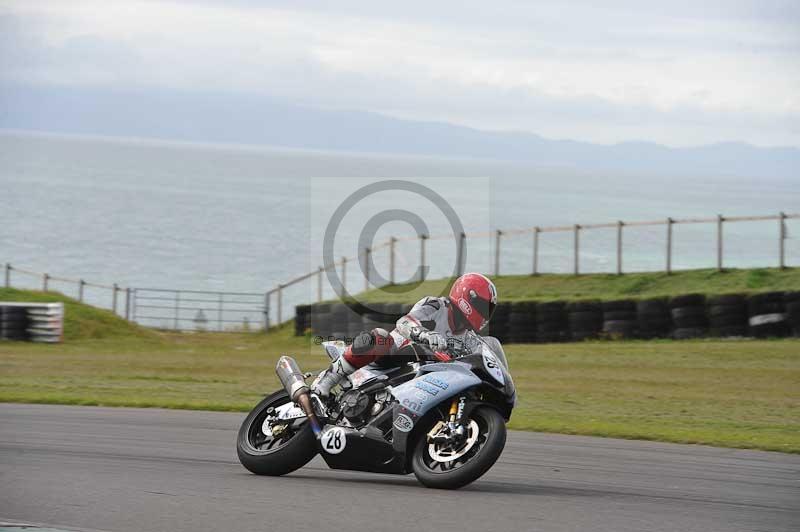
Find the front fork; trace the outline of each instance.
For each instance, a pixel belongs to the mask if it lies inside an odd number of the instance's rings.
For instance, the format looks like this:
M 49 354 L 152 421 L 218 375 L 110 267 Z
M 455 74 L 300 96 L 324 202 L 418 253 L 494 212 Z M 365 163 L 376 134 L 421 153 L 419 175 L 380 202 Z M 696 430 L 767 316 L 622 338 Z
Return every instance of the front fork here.
M 466 396 L 462 395 L 453 398 L 449 409 L 447 421 L 440 420 L 427 434 L 427 441 L 430 443 L 447 443 L 451 442 L 456 443 L 463 440 L 466 436 L 466 428 L 463 422 L 463 417 L 466 401 Z

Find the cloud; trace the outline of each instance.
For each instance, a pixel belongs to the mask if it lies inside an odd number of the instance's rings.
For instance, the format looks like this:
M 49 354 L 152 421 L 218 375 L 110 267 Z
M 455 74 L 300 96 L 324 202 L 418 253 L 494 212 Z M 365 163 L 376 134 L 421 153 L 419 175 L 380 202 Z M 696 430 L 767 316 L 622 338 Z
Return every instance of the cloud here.
M 126 86 L 252 93 L 310 106 L 369 110 L 406 118 L 446 120 L 479 128 L 528 130 L 545 135 L 608 142 L 640 138 L 676 145 L 739 139 L 761 144 L 800 144 L 800 60 L 800 9 L 790 2 L 676 2 L 667 4 L 618 1 L 604 3 L 601 10 L 593 2 L 529 2 L 405 3 L 399 9 L 372 2 L 213 2 L 97 1 L 63 2 L 44 0 L 1 4 L 2 81 L 61 85 Z

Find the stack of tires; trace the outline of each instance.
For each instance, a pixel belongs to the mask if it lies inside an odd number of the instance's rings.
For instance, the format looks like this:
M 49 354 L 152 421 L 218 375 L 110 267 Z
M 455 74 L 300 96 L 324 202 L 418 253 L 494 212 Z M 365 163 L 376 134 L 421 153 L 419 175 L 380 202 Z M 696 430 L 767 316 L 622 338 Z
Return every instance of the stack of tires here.
M 64 303 L 41 303 L 41 304 L 29 304 L 27 310 L 28 325 L 27 332 L 29 339 L 35 342 L 57 343 L 63 341 Z
M 331 308 L 331 303 L 320 303 L 313 305 L 309 317 L 309 323 L 314 335 L 326 337 L 332 332 L 331 325 L 331 316 L 330 312 Z
M 11 340 L 28 340 L 29 336 L 27 331 L 29 323 L 26 308 L 21 306 L 0 306 L 0 339 Z
M 596 300 L 590 300 L 586 301 L 569 302 L 566 306 L 567 319 L 569 328 L 569 338 L 574 341 L 579 341 L 596 338 L 600 335 L 603 325 L 603 315 L 602 304 Z
M 311 328 L 311 317 L 312 305 L 297 305 L 295 308 L 295 318 L 294 323 L 296 336 L 301 336 L 305 334 L 307 330 Z
M 351 340 L 357 336 L 360 332 L 364 330 L 363 325 L 363 316 L 368 312 L 368 308 L 358 304 L 356 305 L 347 306 L 347 318 L 346 339 Z
M 672 321 L 667 298 L 654 298 L 652 299 L 640 300 L 636 302 L 636 310 L 637 332 L 638 337 L 646 339 L 663 338 L 669 337 L 672 329 Z
M 746 299 L 743 295 L 737 294 L 726 294 L 722 295 L 709 297 L 707 301 L 707 310 L 709 326 L 709 336 L 716 337 L 745 337 L 748 333 L 748 315 Z
M 796 337 L 800 337 L 800 292 L 787 292 L 784 297 L 786 311 L 787 321 L 791 334 Z
M 351 321 L 350 318 L 351 311 L 345 303 L 333 303 L 331 307 L 331 331 L 330 336 L 332 336 L 334 340 L 346 340 Z
M 569 328 L 567 322 L 566 306 L 564 302 L 560 301 L 538 303 L 535 308 L 536 328 L 536 341 L 544 343 L 561 342 L 569 337 Z
M 536 340 L 536 304 L 532 302 L 514 302 L 509 309 L 507 335 L 508 341 L 512 343 L 530 343 Z
M 673 338 L 678 339 L 686 339 L 705 337 L 708 329 L 708 323 L 706 315 L 705 300 L 705 296 L 701 294 L 689 294 L 673 297 L 669 302 L 670 310 L 674 327 L 673 333 Z
M 626 339 L 635 337 L 638 328 L 636 308 L 636 301 L 628 299 L 619 300 L 605 301 L 602 304 L 603 320 L 602 331 L 605 337 L 615 339 Z
M 784 292 L 769 292 L 751 295 L 747 300 L 748 322 L 749 335 L 757 338 L 780 337 L 788 336 L 789 324 L 787 320 L 784 298 Z

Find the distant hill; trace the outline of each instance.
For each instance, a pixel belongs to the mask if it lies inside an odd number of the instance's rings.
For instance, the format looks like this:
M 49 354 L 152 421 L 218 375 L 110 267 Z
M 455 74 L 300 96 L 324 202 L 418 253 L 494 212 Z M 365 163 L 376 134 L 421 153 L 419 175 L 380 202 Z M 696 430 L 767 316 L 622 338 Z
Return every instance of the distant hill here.
M 532 133 L 484 131 L 445 123 L 401 120 L 370 112 L 314 109 L 272 101 L 253 95 L 142 90 L 114 90 L 4 86 L 0 90 L 0 128 L 98 135 L 143 137 L 195 141 L 222 142 L 331 150 L 436 156 L 486 158 L 590 169 L 620 170 L 670 175 L 681 174 L 796 179 L 800 168 L 800 149 L 790 147 L 762 148 L 743 143 L 722 143 L 690 148 L 671 148 L 648 142 L 625 142 L 612 145 L 602 145 L 576 141 L 547 139 Z

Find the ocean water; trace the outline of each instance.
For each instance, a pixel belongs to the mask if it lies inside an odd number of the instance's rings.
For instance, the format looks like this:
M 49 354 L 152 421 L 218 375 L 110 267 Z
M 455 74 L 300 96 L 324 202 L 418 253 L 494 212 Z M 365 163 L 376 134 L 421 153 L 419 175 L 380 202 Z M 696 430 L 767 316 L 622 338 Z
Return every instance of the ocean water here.
M 800 211 L 800 179 L 663 178 L 483 161 L 336 153 L 251 147 L 6 133 L 0 135 L 0 262 L 55 275 L 123 286 L 254 292 L 263 292 L 315 268 L 323 262 L 324 233 L 335 211 L 349 195 L 360 188 L 391 179 L 421 184 L 440 196 L 393 189 L 371 194 L 348 209 L 336 234 L 332 257 L 353 256 L 361 250 L 356 243 L 372 217 L 383 210 L 407 210 L 423 221 L 433 238 L 425 245 L 432 278 L 452 273 L 456 255 L 451 226 L 442 202 L 450 206 L 467 233 L 481 235 L 467 239 L 467 270 L 494 271 L 493 231 L 548 226 L 690 217 L 761 215 Z M 724 254 L 726 267 L 769 266 L 778 264 L 778 222 L 726 223 Z M 714 267 L 716 259 L 714 224 L 675 226 L 673 268 Z M 623 268 L 627 271 L 664 269 L 665 226 L 625 228 Z M 375 230 L 376 243 L 390 236 L 407 239 L 395 244 L 396 280 L 409 279 L 419 266 L 420 244 L 404 213 Z M 598 229 L 581 232 L 580 271 L 615 271 L 616 229 Z M 573 271 L 573 234 L 568 232 L 540 235 L 539 271 Z M 532 266 L 532 233 L 502 236 L 501 273 L 530 273 Z M 800 220 L 788 221 L 787 263 L 800 266 Z M 292 287 L 287 303 L 316 297 L 316 281 Z M 349 262 L 345 281 L 351 292 L 363 288 L 363 276 L 357 264 Z M 376 273 L 388 279 L 388 247 L 373 252 Z M 29 282 L 20 274 L 14 275 L 18 283 Z M 325 295 L 333 293 L 325 280 Z

